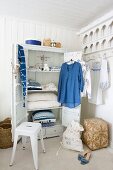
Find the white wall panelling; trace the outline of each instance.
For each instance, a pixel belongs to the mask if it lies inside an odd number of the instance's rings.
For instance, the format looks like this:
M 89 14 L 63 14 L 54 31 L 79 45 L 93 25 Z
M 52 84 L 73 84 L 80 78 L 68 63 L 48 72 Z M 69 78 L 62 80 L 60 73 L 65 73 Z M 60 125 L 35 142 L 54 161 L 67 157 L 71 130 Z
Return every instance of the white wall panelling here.
M 11 68 L 12 48 L 12 44 L 15 43 L 24 43 L 26 39 L 38 39 L 42 41 L 45 38 L 51 38 L 52 40 L 59 41 L 62 43 L 63 48 L 67 49 L 69 51 L 75 51 L 79 49 L 78 37 L 76 34 L 76 30 L 74 29 L 67 28 L 50 24 L 45 24 L 43 23 L 20 19 L 12 17 L 5 17 L 1 16 L 0 19 L 0 75 L 1 79 L 0 88 L 0 119 L 2 119 L 6 117 L 6 116 L 10 116 L 11 98 Z
M 109 19 L 107 21 L 105 16 L 105 20 L 104 22 L 103 18 L 93 22 L 96 24 L 92 24 L 82 29 L 81 30 L 82 48 L 84 52 L 84 59 L 88 61 L 88 60 L 93 59 L 97 59 L 101 58 L 106 52 L 106 57 L 108 57 L 108 60 L 107 58 L 110 68 L 110 88 L 109 88 L 103 92 L 104 104 L 102 105 L 98 105 L 98 106 L 93 104 L 87 103 L 82 110 L 82 115 L 86 115 L 83 117 L 98 117 L 102 118 L 108 122 L 110 126 L 110 144 L 113 149 L 113 111 L 112 113 L 113 107 L 113 102 L 112 104 L 113 99 L 112 95 L 113 89 L 113 12 Z M 92 36 L 94 37 L 91 40 L 91 33 L 93 32 Z M 87 112 L 83 111 L 86 110 L 87 105 Z

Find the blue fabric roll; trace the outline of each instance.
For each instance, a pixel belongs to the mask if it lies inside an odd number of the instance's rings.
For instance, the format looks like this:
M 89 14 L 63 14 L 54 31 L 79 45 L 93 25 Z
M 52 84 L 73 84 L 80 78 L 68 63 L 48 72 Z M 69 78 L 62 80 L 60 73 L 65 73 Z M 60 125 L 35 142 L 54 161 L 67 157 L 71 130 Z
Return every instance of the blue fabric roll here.
M 37 120 L 50 119 L 54 119 L 55 117 L 51 110 L 38 110 L 40 111 L 35 111 L 32 113 L 33 119 L 33 120 Z
M 35 40 L 26 40 L 25 42 L 26 44 L 37 45 L 41 45 L 41 41 Z

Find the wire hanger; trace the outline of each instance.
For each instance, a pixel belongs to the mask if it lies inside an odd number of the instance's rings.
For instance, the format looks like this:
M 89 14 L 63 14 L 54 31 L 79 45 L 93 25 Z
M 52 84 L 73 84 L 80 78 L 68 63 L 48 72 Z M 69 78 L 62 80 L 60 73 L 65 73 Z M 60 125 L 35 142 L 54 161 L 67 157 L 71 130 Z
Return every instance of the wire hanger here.
M 73 64 L 75 61 L 71 58 L 68 62 L 67 60 L 67 64 Z

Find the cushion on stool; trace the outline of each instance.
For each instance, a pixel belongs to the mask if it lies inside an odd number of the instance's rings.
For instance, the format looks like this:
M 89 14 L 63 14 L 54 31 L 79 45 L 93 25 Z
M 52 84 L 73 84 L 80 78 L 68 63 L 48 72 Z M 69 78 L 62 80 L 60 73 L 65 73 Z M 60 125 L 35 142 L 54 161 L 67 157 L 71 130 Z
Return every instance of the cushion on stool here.
M 83 138 L 83 142 L 92 150 L 94 150 L 106 147 L 108 146 L 108 127 L 107 122 L 102 119 L 98 118 L 92 118 L 90 119 L 85 119 L 84 122 L 84 130 L 82 138 Z

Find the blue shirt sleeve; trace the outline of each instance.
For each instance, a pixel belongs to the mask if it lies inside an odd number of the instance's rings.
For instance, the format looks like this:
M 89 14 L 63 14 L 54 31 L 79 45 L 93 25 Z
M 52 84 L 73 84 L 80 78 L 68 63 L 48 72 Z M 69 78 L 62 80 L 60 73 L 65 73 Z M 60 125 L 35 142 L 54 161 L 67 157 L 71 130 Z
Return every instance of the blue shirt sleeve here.
M 80 63 L 79 72 L 79 88 L 81 92 L 83 92 L 84 86 L 84 81 L 82 69 L 81 65 Z
M 58 88 L 58 102 L 60 102 L 61 95 L 61 91 L 62 87 L 61 89 L 62 83 L 62 66 L 61 68 L 59 77 Z

